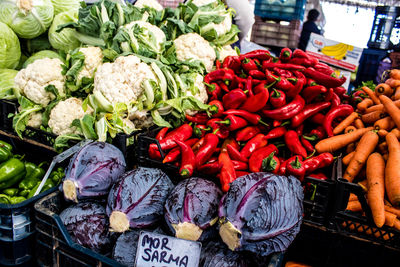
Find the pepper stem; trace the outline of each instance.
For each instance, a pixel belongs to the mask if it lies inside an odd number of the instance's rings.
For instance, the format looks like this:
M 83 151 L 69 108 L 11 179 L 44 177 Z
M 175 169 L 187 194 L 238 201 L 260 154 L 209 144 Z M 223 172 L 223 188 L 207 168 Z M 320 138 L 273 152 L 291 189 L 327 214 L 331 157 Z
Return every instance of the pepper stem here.
M 259 120 L 259 123 L 267 127 L 269 127 L 269 124 L 266 123 L 261 120 Z
M 220 124 L 229 125 L 227 126 L 231 125 L 231 121 L 228 119 L 227 119 L 223 121 L 218 121 L 214 123 Z
M 297 155 L 295 158 L 295 161 L 292 161 L 290 164 L 293 168 L 298 169 L 300 169 L 302 165 L 301 164 Z
M 191 175 L 190 174 L 189 170 L 185 169 L 182 169 L 184 170 L 181 170 L 180 174 L 183 178 L 187 178 Z
M 309 158 L 313 157 L 316 152 L 316 149 L 312 150 L 314 151 L 305 159 L 309 159 Z
M 281 96 L 281 92 L 280 94 L 274 87 L 273 89 L 273 93 L 272 91 L 271 97 L 275 98 L 279 98 Z
M 307 136 L 303 135 L 304 139 L 308 140 L 309 141 L 314 141 L 318 140 L 318 136 L 314 135 L 310 136 Z

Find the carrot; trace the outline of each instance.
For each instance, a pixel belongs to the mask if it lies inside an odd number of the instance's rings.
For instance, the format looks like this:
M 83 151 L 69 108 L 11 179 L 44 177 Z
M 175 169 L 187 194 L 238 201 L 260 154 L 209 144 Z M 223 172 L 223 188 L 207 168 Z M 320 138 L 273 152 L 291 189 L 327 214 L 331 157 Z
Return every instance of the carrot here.
M 386 141 L 382 142 L 377 146 L 379 147 L 377 147 L 379 151 L 383 154 L 387 153 L 388 152 L 388 148 L 387 143 Z
M 376 122 L 378 120 L 383 118 L 387 116 L 384 110 L 380 110 L 382 111 L 375 111 L 368 113 L 362 115 L 361 118 L 363 122 L 368 124 Z
M 385 111 L 385 109 L 383 105 L 384 104 L 378 104 L 380 105 L 375 105 L 368 108 L 367 109 L 365 112 L 366 113 L 370 113 L 374 111 Z M 395 105 L 400 108 L 400 98 L 394 101 Z
M 395 128 L 391 130 L 391 134 L 392 133 L 398 138 L 400 138 L 400 130 L 397 128 Z
M 381 130 L 378 130 L 378 134 L 381 138 L 385 137 L 388 133 L 388 131 L 383 129 L 379 129 Z
M 365 86 L 364 85 L 361 89 L 368 95 L 375 104 L 381 104 L 380 100 L 379 99 L 376 95 L 374 91 L 373 91 L 369 88 Z
M 365 128 L 364 124 L 360 118 L 357 118 L 354 122 L 354 126 L 358 129 Z
M 382 156 L 378 153 L 372 153 L 368 158 L 366 168 L 366 174 L 368 190 L 367 195 L 368 203 L 371 209 L 374 221 L 377 227 L 381 227 L 384 225 L 385 221 L 384 196 L 384 182 L 385 162 Z
M 352 193 L 350 193 L 349 200 L 349 201 L 358 200 L 358 198 L 356 194 Z
M 329 152 L 333 152 L 342 148 L 348 145 L 349 144 L 354 142 L 361 138 L 362 135 L 367 132 L 373 129 L 373 127 L 368 127 L 366 128 L 358 129 L 352 132 L 345 134 L 335 136 L 319 141 L 315 146 L 316 149 L 318 153 Z
M 395 124 L 396 124 L 397 128 L 400 128 L 400 110 L 394 103 L 391 99 L 384 95 L 381 95 L 379 98 L 382 102 L 386 111 L 391 117 Z
M 400 80 L 400 70 L 398 69 L 393 69 L 389 71 L 389 76 L 390 78 Z
M 354 211 L 355 212 L 362 211 L 362 207 L 360 202 L 357 200 L 353 200 L 355 201 L 349 201 L 347 205 L 346 210 Z
M 347 126 L 344 131 L 344 133 L 348 133 L 353 131 L 357 129 L 355 126 L 349 125 L 351 126 Z
M 394 228 L 400 231 L 400 220 L 396 219 L 395 220 L 393 226 Z
M 387 83 L 390 87 L 395 88 L 400 86 L 400 80 L 394 79 L 392 78 L 390 78 L 386 80 L 385 83 L 386 85 Z
M 396 214 L 397 217 L 400 217 L 400 209 L 397 209 L 393 207 L 391 207 L 387 205 L 384 206 L 385 211 L 392 212 L 390 213 Z
M 348 154 L 344 157 L 343 156 L 342 163 L 347 166 L 349 164 L 355 153 L 355 151 L 352 151 L 352 152 Z
M 400 144 L 396 136 L 392 133 L 386 134 L 386 141 L 388 145 L 389 154 L 386 165 L 385 172 L 385 183 L 386 193 L 391 204 L 395 207 L 400 207 L 400 174 L 399 170 L 400 162 Z
M 356 148 L 354 156 L 350 162 L 342 178 L 349 180 L 348 181 L 352 182 L 353 180 L 361 170 L 370 154 L 374 151 L 377 144 L 378 144 L 379 138 L 376 132 L 372 131 L 367 131 L 361 138 L 359 143 Z
M 365 99 L 361 101 L 361 102 L 357 104 L 357 109 L 363 112 L 365 112 L 366 109 L 374 104 L 374 102 L 369 98 L 365 98 Z
M 389 154 L 387 153 L 386 153 L 382 155 L 385 161 L 387 162 Z
M 391 86 L 385 83 L 381 83 L 380 85 L 379 83 L 375 89 L 375 92 L 378 97 L 380 96 L 378 95 L 385 95 L 389 97 L 393 94 L 394 91 Z
M 385 211 L 384 212 L 385 221 L 384 224 L 389 226 L 392 227 L 394 226 L 394 223 L 397 217 L 395 214 Z
M 383 129 L 386 130 L 391 130 L 395 125 L 394 121 L 392 120 L 390 116 L 388 116 L 384 118 L 376 121 L 374 124 L 374 128 L 377 130 Z
M 346 149 L 346 153 L 350 153 L 354 151 L 356 146 L 356 143 L 349 143 L 351 144 L 347 145 Z
M 364 179 L 364 180 L 357 183 L 363 190 L 364 192 L 368 192 L 368 184 L 366 179 Z M 365 171 L 363 177 L 364 177 L 366 176 Z
M 309 265 L 305 264 L 292 261 L 288 261 L 287 263 L 286 261 L 285 267 L 312 267 Z
M 355 119 L 359 118 L 359 114 L 355 112 L 354 112 L 340 122 L 333 130 L 333 134 L 336 135 L 340 133 L 348 126 L 352 124 L 355 120 Z
M 394 102 L 395 101 L 400 100 L 400 86 L 398 86 L 397 88 L 396 86 L 395 92 L 392 97 L 393 97 Z

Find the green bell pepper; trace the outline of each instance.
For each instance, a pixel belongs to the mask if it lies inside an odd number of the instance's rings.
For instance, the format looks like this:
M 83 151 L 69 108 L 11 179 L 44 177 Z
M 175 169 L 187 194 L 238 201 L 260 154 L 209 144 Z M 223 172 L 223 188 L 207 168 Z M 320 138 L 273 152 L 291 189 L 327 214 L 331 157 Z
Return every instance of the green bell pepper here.
M 6 188 L 8 189 L 4 189 L 2 192 L 2 193 L 7 195 L 11 197 L 16 196 L 18 193 L 19 189 L 15 188 Z
M 12 156 L 12 152 L 5 147 L 0 146 L 0 162 L 3 162 L 10 158 Z
M 10 198 L 9 196 L 4 194 L 0 194 L 0 203 L 3 204 L 10 204 Z
M 55 186 L 54 182 L 50 179 L 47 179 L 47 180 L 44 185 L 41 191 L 39 192 L 41 193 L 45 191 L 54 187 Z M 28 193 L 27 199 L 32 198 L 34 195 L 40 184 L 39 182 L 33 189 L 32 188 L 29 194 Z
M 11 179 L 19 174 L 23 172 L 25 175 L 25 167 L 24 163 L 20 160 L 16 158 L 12 158 L 6 161 L 1 164 L 0 165 L 0 183 L 5 182 Z M 0 189 L 4 189 L 2 188 L 0 188 Z
M 18 188 L 22 190 L 30 190 L 34 187 L 37 186 L 35 185 L 41 181 L 39 179 L 25 178 L 19 183 Z
M 33 172 L 38 166 L 35 164 L 31 162 L 26 161 L 25 164 L 26 176 L 27 178 L 31 176 Z
M 31 190 L 30 189 L 26 189 L 24 190 L 23 190 L 19 192 L 19 196 L 27 197 Z
M 4 141 L 0 140 L 0 147 L 4 147 L 5 148 L 11 152 L 12 152 L 13 148 L 12 145 Z
M 25 170 L 21 171 L 23 172 L 18 173 L 14 176 L 9 179 L 4 181 L 5 182 L 0 182 L 0 190 L 4 189 L 9 188 L 16 184 L 24 178 L 25 174 Z M 0 171 L 1 173 L 1 169 L 0 167 Z
M 65 177 L 65 173 L 63 168 L 62 167 L 58 167 L 57 169 L 50 174 L 49 179 L 51 179 L 54 183 L 56 185 L 60 184 L 61 180 Z
M 21 196 L 13 196 L 15 197 L 11 197 L 10 200 L 10 204 L 17 204 L 26 200 L 26 198 Z

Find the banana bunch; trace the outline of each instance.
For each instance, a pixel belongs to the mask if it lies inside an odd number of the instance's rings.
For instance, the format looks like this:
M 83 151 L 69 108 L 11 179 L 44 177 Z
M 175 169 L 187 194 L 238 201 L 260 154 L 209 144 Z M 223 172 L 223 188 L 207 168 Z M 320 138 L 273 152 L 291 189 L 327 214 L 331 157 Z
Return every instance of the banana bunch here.
M 323 54 L 334 58 L 334 59 L 341 60 L 346 56 L 347 52 L 348 51 L 352 51 L 354 48 L 354 46 L 345 44 L 343 43 L 339 43 L 331 46 L 326 46 L 321 49 L 321 51 Z

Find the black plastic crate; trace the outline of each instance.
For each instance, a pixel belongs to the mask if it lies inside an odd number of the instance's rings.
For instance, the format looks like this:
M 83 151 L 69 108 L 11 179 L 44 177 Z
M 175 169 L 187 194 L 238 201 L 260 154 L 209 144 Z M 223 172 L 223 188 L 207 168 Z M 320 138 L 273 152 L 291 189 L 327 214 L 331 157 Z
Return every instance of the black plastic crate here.
M 348 182 L 348 181 L 342 178 L 342 165 L 340 162 L 337 169 L 338 179 L 335 195 L 336 200 L 335 201 L 334 214 L 329 226 L 332 230 L 344 235 L 357 239 L 367 240 L 368 241 L 400 252 L 400 231 L 399 231 L 392 227 L 384 226 L 380 228 L 376 227 L 373 219 L 371 211 L 367 203 L 364 192 L 360 185 Z M 360 202 L 365 216 L 360 213 L 345 210 L 347 206 L 350 194 L 351 193 L 356 194 Z
M 303 20 L 305 11 L 306 0 L 292 0 L 280 1 L 260 0 L 256 0 L 254 14 L 261 17 L 271 19 L 287 21 L 294 20 Z
M 358 67 L 356 80 L 354 83 L 355 86 L 360 86 L 363 81 L 367 81 L 372 80 L 377 83 L 381 81 L 377 81 L 376 78 L 379 66 L 380 61 L 386 57 L 387 51 L 383 50 L 375 49 L 364 49 L 362 55 L 360 59 L 360 63 Z

